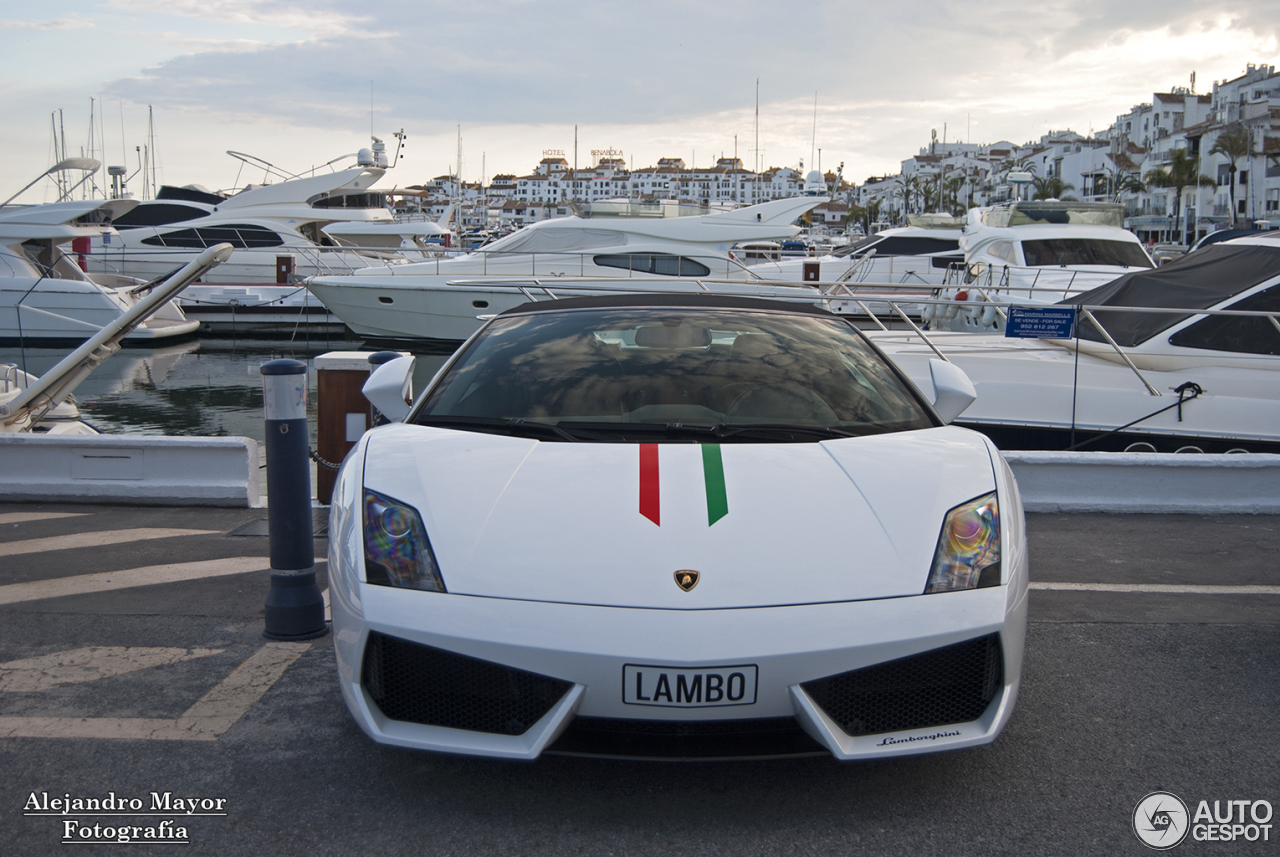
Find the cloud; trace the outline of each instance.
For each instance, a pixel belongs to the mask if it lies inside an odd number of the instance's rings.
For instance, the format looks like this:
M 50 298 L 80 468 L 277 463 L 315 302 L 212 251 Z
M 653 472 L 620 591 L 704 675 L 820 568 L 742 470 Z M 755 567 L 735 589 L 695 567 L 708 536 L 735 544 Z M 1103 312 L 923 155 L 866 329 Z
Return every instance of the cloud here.
M 134 13 L 149 13 L 243 27 L 263 27 L 306 31 L 318 37 L 349 32 L 371 18 L 364 15 L 353 15 L 336 8 L 325 9 L 323 3 L 301 5 L 273 0 L 108 0 L 108 6 L 123 12 Z
M 95 28 L 96 24 L 92 21 L 76 17 L 45 20 L 32 21 L 9 19 L 0 19 L 0 30 L 65 30 Z
M 1155 91 L 1186 84 L 1193 69 L 1204 92 L 1213 78 L 1239 75 L 1247 62 L 1276 62 L 1280 17 L 1259 14 L 1259 0 L 1047 0 L 987 0 L 981 5 L 943 0 L 874 4 L 841 0 L 801 0 L 781 19 L 775 0 L 650 0 L 646 2 L 570 0 L 549 4 L 527 0 L 391 0 L 358 6 L 337 0 L 107 0 L 153 38 L 182 52 L 104 85 L 105 96 L 182 114 L 184 124 L 258 123 L 294 133 L 360 135 L 372 117 L 377 128 L 406 126 L 418 139 L 436 138 L 447 154 L 456 123 L 500 138 L 487 151 L 527 151 L 523 162 L 493 162 L 490 170 L 525 171 L 551 135 L 578 125 L 609 137 L 594 144 L 685 153 L 732 150 L 734 134 L 748 164 L 758 78 L 763 151 L 767 164 L 791 164 L 821 145 L 824 165 L 845 160 L 851 172 L 890 170 L 928 141 L 930 129 L 979 141 L 1032 140 L 1051 128 L 1099 129 Z M 431 169 L 441 173 L 453 159 L 446 154 Z M 818 93 L 817 139 L 814 143 L 814 93 Z

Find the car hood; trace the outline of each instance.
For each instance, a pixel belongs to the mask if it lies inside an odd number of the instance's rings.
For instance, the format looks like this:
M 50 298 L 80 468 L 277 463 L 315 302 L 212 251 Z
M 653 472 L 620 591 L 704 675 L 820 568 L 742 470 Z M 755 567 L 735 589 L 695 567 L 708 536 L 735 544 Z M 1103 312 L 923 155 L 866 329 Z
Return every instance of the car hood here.
M 991 454 L 979 434 L 951 427 L 812 443 L 703 445 L 680 443 L 654 445 L 552 442 L 414 426 L 390 426 L 376 431 L 367 439 L 364 486 L 419 509 L 448 592 L 463 595 L 626 607 L 702 609 L 789 605 L 908 596 L 923 593 L 945 512 L 995 488 Z M 686 592 L 676 585 L 675 572 L 688 569 L 699 572 L 698 585 Z M 642 457 L 657 455 L 656 503 L 651 469 L 642 477 Z M 724 480 L 715 478 L 714 449 L 718 449 Z M 642 478 L 649 499 L 642 514 Z

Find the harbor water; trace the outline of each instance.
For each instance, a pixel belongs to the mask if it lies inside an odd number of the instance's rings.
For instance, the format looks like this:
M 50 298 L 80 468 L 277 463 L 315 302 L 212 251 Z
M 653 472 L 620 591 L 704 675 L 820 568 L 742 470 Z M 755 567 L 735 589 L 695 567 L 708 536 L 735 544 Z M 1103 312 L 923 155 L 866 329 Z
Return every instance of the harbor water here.
M 265 434 L 260 364 L 283 356 L 308 363 L 308 409 L 313 447 L 315 439 L 316 391 L 315 356 L 331 351 L 382 351 L 359 340 L 314 339 L 309 342 L 272 339 L 204 338 L 154 347 L 127 346 L 109 358 L 78 387 L 74 395 L 84 421 L 105 434 L 133 434 L 187 436 L 245 436 L 262 442 Z M 11 363 L 37 376 L 66 356 L 67 348 L 0 347 L 0 363 Z M 443 350 L 423 351 L 400 348 L 416 355 L 414 390 L 421 390 L 450 355 Z

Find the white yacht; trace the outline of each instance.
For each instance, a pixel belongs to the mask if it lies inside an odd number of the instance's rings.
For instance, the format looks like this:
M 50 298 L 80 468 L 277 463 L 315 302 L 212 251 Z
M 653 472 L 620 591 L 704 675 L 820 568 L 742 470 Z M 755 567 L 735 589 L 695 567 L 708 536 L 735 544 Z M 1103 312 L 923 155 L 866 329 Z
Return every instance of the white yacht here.
M 130 200 L 88 200 L 26 206 L 8 206 L 0 210 L 0 339 L 32 343 L 56 341 L 81 342 L 114 322 L 140 302 L 152 288 L 141 280 L 107 273 L 88 274 L 82 268 L 90 240 L 117 234 L 107 223 L 114 214 L 123 214 L 137 204 Z M 199 322 L 186 318 L 181 309 L 168 301 L 128 334 L 130 341 L 153 341 L 188 335 L 198 330 Z
M 694 216 L 558 218 L 530 225 L 477 251 L 446 259 L 369 268 L 347 276 L 320 275 L 307 280 L 307 288 L 357 334 L 373 338 L 463 341 L 481 326 L 479 316 L 503 311 L 530 299 L 530 293 L 583 294 L 589 282 L 605 281 L 622 286 L 630 279 L 635 290 L 648 290 L 668 276 L 673 287 L 697 289 L 702 278 L 721 280 L 726 288 L 751 290 L 762 276 L 733 257 L 729 249 L 737 243 L 790 237 L 801 230 L 792 223 L 805 212 L 827 200 L 823 196 L 785 199 L 729 211 Z M 522 292 L 510 284 L 517 279 L 533 289 Z
M 935 329 L 973 332 L 1002 330 L 1001 316 L 981 303 L 1019 298 L 1034 303 L 1050 303 L 1091 290 L 1133 271 L 1152 268 L 1156 265 L 1139 239 L 1123 227 L 1123 206 L 1114 204 L 1051 201 L 1024 201 L 970 210 L 960 243 L 967 273 L 966 281 L 938 294 L 945 299 L 973 302 L 963 312 L 953 307 L 940 317 L 926 306 L 922 317 Z
M 96 430 L 82 421 L 72 394 L 91 372 L 119 350 L 122 343 L 148 324 L 156 313 L 173 306 L 172 299 L 193 281 L 226 260 L 232 251 L 231 245 L 221 244 L 206 249 L 179 270 L 147 286 L 147 294 L 138 296 L 127 309 L 106 322 L 61 361 L 38 377 L 25 371 L 16 364 L 0 364 L 0 434 L 28 432 L 55 434 L 97 434 Z
M 1156 269 L 1143 268 L 1062 303 L 1082 306 L 1107 331 L 1104 336 L 1083 312 L 1076 323 L 1077 340 L 1016 339 L 994 334 L 927 332 L 924 336 L 879 330 L 868 334 L 916 383 L 928 389 L 929 359 L 943 356 L 964 370 L 974 382 L 979 398 L 958 421 L 985 432 L 1004 448 L 1045 449 L 1072 447 L 1105 450 L 1179 450 L 1280 452 L 1280 232 L 1220 243 Z
M 448 231 L 435 223 L 398 223 L 388 206 L 386 192 L 372 188 L 386 173 L 385 156 L 367 149 L 359 152 L 357 167 L 267 184 L 251 185 L 230 196 L 212 193 L 198 187 L 163 187 L 154 200 L 145 201 L 112 221 L 116 231 L 93 241 L 89 256 L 89 271 L 150 278 L 184 264 L 209 245 L 225 242 L 236 248 L 230 260 L 219 268 L 216 278 L 191 286 L 179 301 L 189 315 L 208 325 L 235 323 L 291 323 L 303 319 L 323 321 L 328 315 L 295 279 L 327 272 L 350 272 L 373 264 L 401 259 L 401 249 L 427 250 L 427 239 Z
M 764 260 L 752 266 L 763 277 L 790 280 L 812 279 L 825 282 L 886 284 L 932 286 L 945 284 L 949 269 L 963 262 L 965 257 L 960 245 L 965 220 L 947 215 L 909 215 L 907 226 L 882 230 L 853 243 L 834 249 L 828 254 L 812 258 L 791 258 L 778 261 Z

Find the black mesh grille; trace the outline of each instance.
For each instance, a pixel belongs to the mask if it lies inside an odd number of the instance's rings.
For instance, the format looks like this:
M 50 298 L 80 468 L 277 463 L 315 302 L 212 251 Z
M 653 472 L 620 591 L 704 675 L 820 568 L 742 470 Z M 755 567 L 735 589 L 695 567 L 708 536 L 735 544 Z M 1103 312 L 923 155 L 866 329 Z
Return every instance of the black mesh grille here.
M 572 683 L 438 649 L 374 632 L 370 633 L 364 653 L 361 684 L 386 717 L 395 720 L 507 735 L 520 735 L 547 713 L 571 687 Z
M 1003 684 L 1003 659 L 998 635 L 991 635 L 904 658 L 803 683 L 802 687 L 819 707 L 849 735 L 854 736 L 921 728 L 972 721 L 981 716 Z
M 807 735 L 791 717 L 705 721 L 676 721 L 579 717 L 573 720 L 563 735 L 548 749 L 548 753 L 638 758 L 680 759 L 747 758 L 779 756 L 827 755 L 828 751 Z

